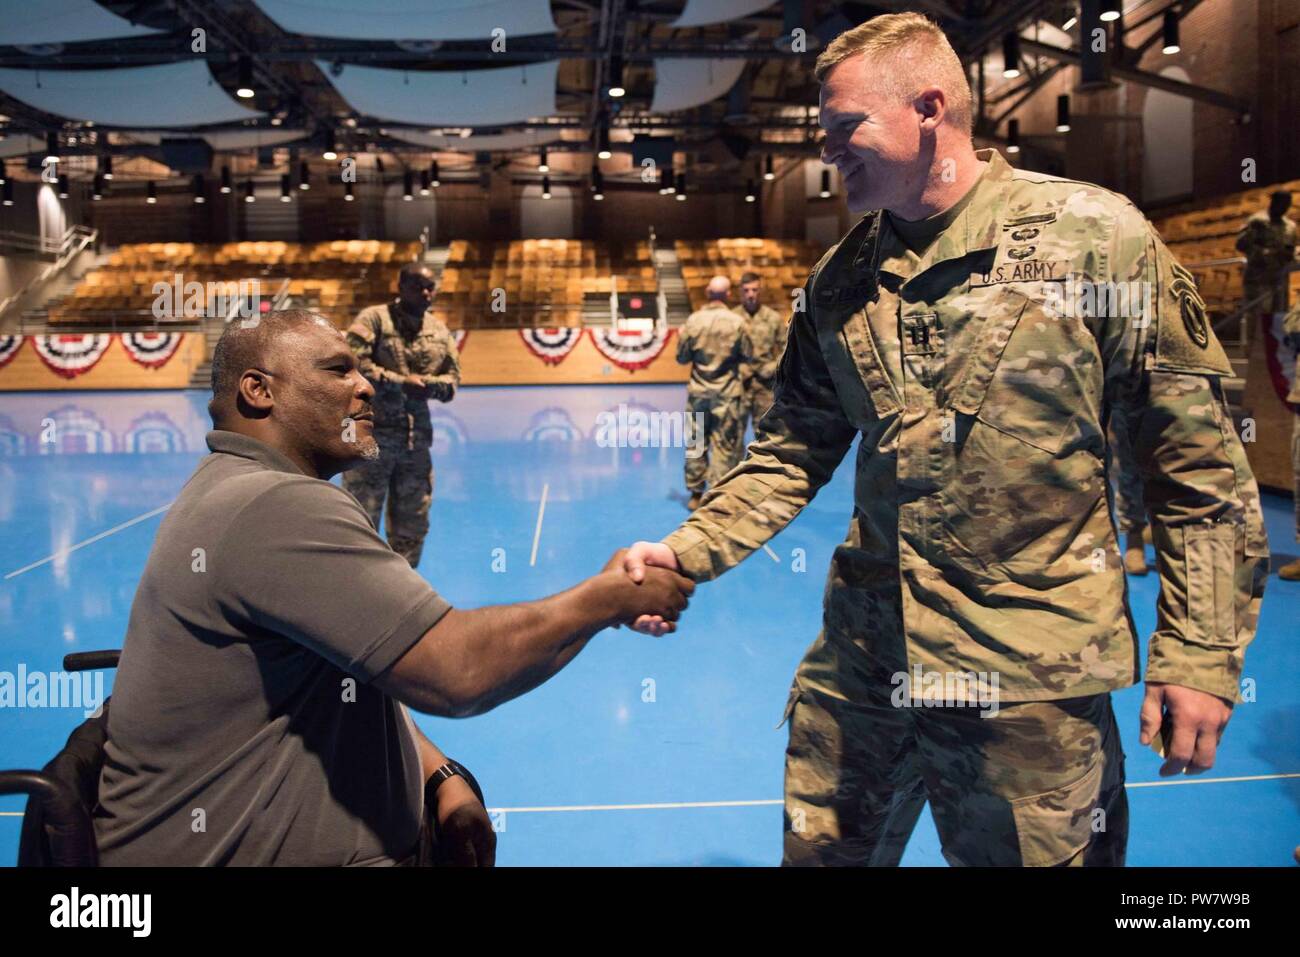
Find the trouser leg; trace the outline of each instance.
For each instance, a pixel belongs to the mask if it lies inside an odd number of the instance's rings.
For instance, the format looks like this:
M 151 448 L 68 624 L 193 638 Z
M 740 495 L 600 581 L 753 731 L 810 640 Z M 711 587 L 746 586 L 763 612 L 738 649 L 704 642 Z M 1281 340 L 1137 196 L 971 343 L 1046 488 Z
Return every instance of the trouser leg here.
M 387 514 L 388 526 L 388 541 L 393 550 L 404 557 L 413 568 L 418 567 L 424 541 L 429 528 L 429 515 L 433 491 L 433 473 L 430 448 L 418 446 L 412 449 L 403 449 L 398 453 L 392 475 Z

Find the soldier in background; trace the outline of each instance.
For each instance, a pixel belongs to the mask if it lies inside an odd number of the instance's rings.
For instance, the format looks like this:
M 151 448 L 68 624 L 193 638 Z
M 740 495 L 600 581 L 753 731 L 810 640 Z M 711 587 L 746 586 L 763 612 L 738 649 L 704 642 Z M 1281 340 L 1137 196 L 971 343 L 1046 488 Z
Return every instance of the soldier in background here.
M 1243 281 L 1245 306 L 1250 312 L 1248 340 L 1254 340 L 1254 316 L 1263 313 L 1285 312 L 1287 308 L 1285 287 L 1281 283 L 1284 269 L 1294 261 L 1297 242 L 1297 225 L 1285 215 L 1292 202 L 1290 192 L 1279 190 L 1272 193 L 1267 211 L 1259 211 L 1249 218 L 1236 239 L 1236 248 L 1247 258 Z
M 707 303 L 690 315 L 678 334 L 677 362 L 691 365 L 687 405 L 690 441 L 686 450 L 685 480 L 690 496 L 688 506 L 692 511 L 697 507 L 706 488 L 711 488 L 739 461 L 743 451 L 745 398 L 753 348 L 743 320 L 727 306 L 731 281 L 724 276 L 714 276 L 706 287 Z
M 755 424 L 772 404 L 774 381 L 786 343 L 789 328 L 783 317 L 774 309 L 761 303 L 761 278 L 755 272 L 745 272 L 740 279 L 740 302 L 734 310 L 744 320 L 754 351 L 751 375 L 746 392 L 746 408 L 742 423 L 742 436 L 751 418 Z
M 428 527 L 434 480 L 431 456 L 432 430 L 428 401 L 450 402 L 460 382 L 459 355 L 450 331 L 430 310 L 436 287 L 430 267 L 417 262 L 402 267 L 398 280 L 398 297 L 393 302 L 364 308 L 347 330 L 347 340 L 357 358 L 360 371 L 374 385 L 374 433 L 380 447 L 380 457 L 343 474 L 343 486 L 359 500 L 377 530 L 387 499 L 386 532 L 390 547 L 417 568 Z
M 794 315 L 771 406 L 743 460 L 664 541 L 634 543 L 624 565 L 634 578 L 648 564 L 681 570 L 698 583 L 722 575 L 784 529 L 824 486 L 856 439 L 855 485 L 846 538 L 832 553 L 821 630 L 795 674 L 787 705 L 785 863 L 896 865 L 927 800 L 948 862 L 969 865 L 1120 865 L 1125 859 L 1128 826 L 1123 753 L 1109 693 L 1138 681 L 1137 641 L 1105 485 L 1106 413 L 1118 408 L 1142 476 L 1161 584 L 1147 660 L 1139 742 L 1161 746 L 1163 776 L 1208 770 L 1239 695 L 1245 648 L 1254 636 L 1269 556 L 1258 490 L 1216 380 L 1233 372 L 1191 279 L 1133 203 L 1098 186 L 1011 168 L 996 151 L 973 149 L 971 92 L 962 65 L 940 28 L 920 14 L 878 16 L 834 39 L 817 59 L 824 162 L 839 167 L 857 224 L 815 267 Z M 1058 298 L 1088 282 L 1151 290 L 1148 307 L 1064 312 Z M 635 627 L 656 635 L 663 626 L 650 617 Z
M 1284 333 L 1289 343 L 1297 352 L 1296 364 L 1293 370 L 1291 386 L 1287 399 L 1295 413 L 1291 446 L 1291 460 L 1293 471 L 1294 485 L 1295 534 L 1297 543 L 1300 543 L 1300 302 L 1286 314 L 1284 321 Z M 1290 581 L 1300 581 L 1300 559 L 1296 559 L 1282 566 L 1278 571 L 1279 578 Z

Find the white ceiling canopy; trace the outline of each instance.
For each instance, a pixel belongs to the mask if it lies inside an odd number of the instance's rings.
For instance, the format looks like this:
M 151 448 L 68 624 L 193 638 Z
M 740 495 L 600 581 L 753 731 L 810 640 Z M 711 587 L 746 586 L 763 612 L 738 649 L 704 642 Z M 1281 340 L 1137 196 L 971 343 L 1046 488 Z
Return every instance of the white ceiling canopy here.
M 740 77 L 745 65 L 744 59 L 711 59 L 659 58 L 654 61 L 656 80 L 651 112 L 670 112 L 692 108 L 709 102 L 727 93 Z
M 299 129 L 279 129 L 248 128 L 250 129 L 219 130 L 203 132 L 194 135 L 207 141 L 214 151 L 221 152 L 248 150 L 285 144 L 301 139 L 308 135 L 307 131 Z M 129 135 L 135 142 L 159 145 L 164 139 L 191 139 L 191 134 L 180 134 L 170 131 L 132 131 Z
M 392 138 L 408 143 L 442 151 L 476 152 L 480 151 L 499 152 L 521 150 L 548 145 L 561 140 L 561 132 L 538 129 L 530 129 L 522 131 L 496 134 L 473 135 L 466 137 L 424 133 L 413 131 L 389 131 Z
M 46 70 L 0 69 L 0 90 L 37 109 L 63 117 L 92 121 L 101 125 L 129 127 L 186 127 L 258 118 L 264 115 L 239 105 L 213 79 L 204 61 L 189 60 L 162 65 L 91 70 Z
M 773 4 L 774 0 L 687 0 L 686 5 L 678 19 L 669 25 L 673 27 L 692 27 L 725 22 L 741 18 L 760 11 Z
M 351 0 L 257 0 L 258 6 L 284 30 L 303 35 L 358 40 L 488 40 L 499 27 L 506 38 L 554 33 L 558 30 L 551 13 L 550 0 L 371 0 L 363 5 Z
M 412 71 L 345 65 L 340 75 L 333 76 L 327 63 L 316 62 L 353 110 L 362 115 L 421 126 L 501 126 L 555 114 L 559 60 L 553 60 L 495 68 L 440 72 Z
M 93 0 L 40 0 L 26 4 L 8 3 L 0 20 L 0 45 L 35 45 L 115 39 L 155 34 L 163 31 L 137 25 L 106 10 Z

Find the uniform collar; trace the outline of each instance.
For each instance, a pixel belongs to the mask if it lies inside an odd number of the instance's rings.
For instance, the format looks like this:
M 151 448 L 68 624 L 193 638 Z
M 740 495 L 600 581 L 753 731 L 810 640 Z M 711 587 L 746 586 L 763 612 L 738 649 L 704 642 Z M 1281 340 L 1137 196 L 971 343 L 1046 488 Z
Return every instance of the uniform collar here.
M 206 442 L 212 453 L 227 453 L 252 460 L 270 470 L 298 474 L 305 474 L 295 463 L 281 452 L 258 440 L 244 434 L 225 430 L 212 430 L 206 434 Z
M 1002 222 L 1003 197 L 1014 171 L 995 149 L 976 150 L 975 157 L 987 164 L 980 177 L 971 188 L 972 194 L 962 212 L 931 244 L 921 258 L 912 253 L 890 224 L 888 216 L 878 215 L 879 270 L 896 275 L 905 280 L 923 273 L 934 265 L 998 246 Z M 861 254 L 854 265 L 864 265 Z

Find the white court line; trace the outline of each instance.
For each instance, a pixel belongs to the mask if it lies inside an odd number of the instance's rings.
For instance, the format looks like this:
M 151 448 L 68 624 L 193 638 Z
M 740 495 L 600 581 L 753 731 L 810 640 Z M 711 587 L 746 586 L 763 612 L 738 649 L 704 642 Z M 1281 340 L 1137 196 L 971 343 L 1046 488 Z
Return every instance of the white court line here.
M 535 566 L 537 552 L 543 520 L 545 507 L 548 493 L 548 484 L 544 483 L 542 495 L 539 505 L 539 509 L 530 559 L 530 567 Z
M 38 561 L 6 574 L 3 579 L 7 580 L 48 563 L 136 524 L 146 520 L 167 510 L 173 502 L 169 502 L 163 506 L 129 520 L 81 542 L 77 543 Z
M 772 559 L 776 563 L 780 564 L 780 559 L 775 552 L 771 549 L 769 545 L 763 544 L 763 549 Z
M 779 806 L 785 803 L 780 799 L 752 800 L 592 805 L 517 807 L 498 807 L 486 808 L 490 812 L 515 813 L 586 812 L 603 811 L 684 809 L 734 807 Z M 1300 778 L 1300 772 L 1278 774 L 1219 778 L 1187 778 L 1164 781 L 1127 783 L 1126 788 L 1228 783 Z M 0 812 L 0 817 L 21 817 L 24 812 Z

